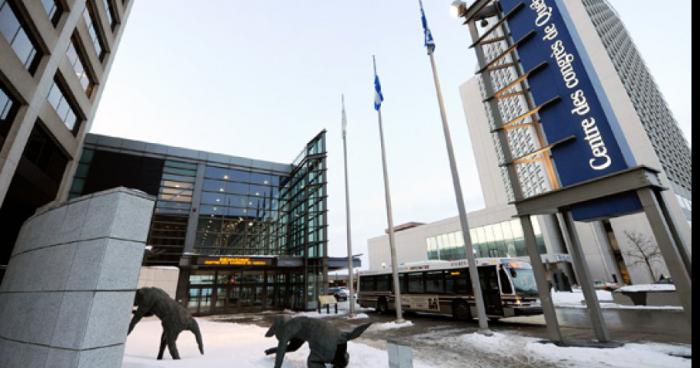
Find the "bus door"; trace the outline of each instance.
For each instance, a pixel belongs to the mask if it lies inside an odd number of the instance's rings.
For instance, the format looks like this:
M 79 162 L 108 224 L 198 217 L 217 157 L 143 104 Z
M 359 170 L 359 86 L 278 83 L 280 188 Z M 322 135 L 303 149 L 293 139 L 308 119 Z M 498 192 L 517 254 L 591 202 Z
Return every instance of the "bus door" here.
M 503 311 L 501 299 L 496 266 L 477 267 L 485 305 L 486 313 L 490 315 L 503 315 Z

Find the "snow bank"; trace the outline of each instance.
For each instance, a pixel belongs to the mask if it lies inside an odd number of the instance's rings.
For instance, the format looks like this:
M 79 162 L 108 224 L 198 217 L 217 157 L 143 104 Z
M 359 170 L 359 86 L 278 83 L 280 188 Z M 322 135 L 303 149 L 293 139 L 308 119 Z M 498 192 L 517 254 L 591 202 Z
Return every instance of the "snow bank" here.
M 499 354 L 508 355 L 519 354 L 524 356 L 527 361 L 538 360 L 555 364 L 561 366 L 587 368 L 602 367 L 636 368 L 641 366 L 648 367 L 691 367 L 692 360 L 680 356 L 690 356 L 691 352 L 690 346 L 661 344 L 636 344 L 630 343 L 618 348 L 599 349 L 595 348 L 569 347 L 560 347 L 553 344 L 543 344 L 534 338 L 511 334 L 495 333 L 491 336 L 475 333 L 459 336 L 462 344 L 474 349 L 490 354 Z
M 153 317 L 143 319 L 127 338 L 126 346 L 122 368 L 215 368 L 219 367 L 252 368 L 269 368 L 274 366 L 274 355 L 265 356 L 264 350 L 277 345 L 276 337 L 264 338 L 267 328 L 246 324 L 217 322 L 206 319 L 197 318 L 203 337 L 205 355 L 199 354 L 193 334 L 184 331 L 179 337 L 177 343 L 182 360 L 172 360 L 166 348 L 164 360 L 158 361 L 156 357 L 162 330 L 159 320 Z M 347 344 L 350 361 L 349 367 L 388 367 L 388 355 L 386 351 L 351 341 Z M 285 355 L 283 368 L 306 368 L 306 360 L 309 353 L 308 344 L 304 344 L 299 350 Z M 432 368 L 418 361 L 414 361 L 414 368 Z
M 556 306 L 583 305 L 585 299 L 581 289 L 573 289 L 573 292 L 552 291 L 552 300 Z M 611 302 L 613 299 L 611 291 L 600 290 L 596 290 L 596 294 L 599 302 Z
M 639 284 L 635 285 L 629 285 L 616 289 L 615 292 L 671 292 L 676 290 L 675 285 L 671 284 Z
M 373 324 L 368 330 L 380 331 L 389 330 L 413 326 L 413 322 L 408 320 L 405 320 L 405 321 L 401 323 L 397 323 L 394 321 L 385 323 L 377 324 Z
M 606 309 L 633 309 L 656 310 L 682 310 L 682 306 L 670 305 L 649 306 L 639 305 L 625 305 L 613 303 L 612 292 L 603 290 L 596 290 L 596 292 L 601 308 Z M 566 292 L 552 291 L 552 299 L 556 307 L 573 308 L 587 308 L 584 296 L 580 289 L 574 289 L 574 292 Z M 646 285 L 633 285 L 624 287 L 616 290 L 616 292 L 627 288 L 637 291 L 643 291 L 646 286 L 660 286 L 657 291 L 662 290 L 666 287 L 671 286 L 675 291 L 675 286 L 667 284 L 650 284 Z

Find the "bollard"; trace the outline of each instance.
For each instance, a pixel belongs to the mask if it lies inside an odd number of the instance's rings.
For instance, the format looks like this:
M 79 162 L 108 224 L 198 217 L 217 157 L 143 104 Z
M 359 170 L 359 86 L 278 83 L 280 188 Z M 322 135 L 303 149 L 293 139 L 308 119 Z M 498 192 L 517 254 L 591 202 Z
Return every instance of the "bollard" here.
M 413 368 L 412 357 L 412 350 L 410 346 L 405 345 L 401 344 L 396 341 L 392 340 L 387 340 L 387 347 L 389 359 L 389 368 Z

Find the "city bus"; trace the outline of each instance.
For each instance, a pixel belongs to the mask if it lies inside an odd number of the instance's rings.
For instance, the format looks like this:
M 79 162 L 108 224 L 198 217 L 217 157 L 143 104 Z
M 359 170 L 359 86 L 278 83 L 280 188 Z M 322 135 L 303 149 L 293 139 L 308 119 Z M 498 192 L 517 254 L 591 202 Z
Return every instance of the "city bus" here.
M 429 261 L 406 264 L 399 267 L 399 280 L 403 310 L 446 315 L 450 315 L 459 320 L 470 320 L 477 316 L 476 306 L 471 284 L 467 260 L 450 261 Z M 506 317 L 541 314 L 542 310 L 539 302 L 537 289 L 531 265 L 526 262 L 510 258 L 477 258 L 477 267 L 487 315 L 489 319 L 497 319 Z M 390 270 L 360 272 L 358 283 L 358 303 L 363 307 L 371 307 L 381 314 L 394 309 L 393 277 Z

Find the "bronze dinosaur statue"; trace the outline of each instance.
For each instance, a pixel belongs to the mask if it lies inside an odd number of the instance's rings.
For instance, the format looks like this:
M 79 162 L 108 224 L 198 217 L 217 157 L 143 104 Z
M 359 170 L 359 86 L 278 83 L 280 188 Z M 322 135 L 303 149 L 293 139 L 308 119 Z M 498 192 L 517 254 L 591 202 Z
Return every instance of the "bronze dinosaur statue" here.
M 281 368 L 285 353 L 298 350 L 305 342 L 309 343 L 310 352 L 307 362 L 307 368 L 324 368 L 326 363 L 333 364 L 333 368 L 345 368 L 349 362 L 349 355 L 347 351 L 347 342 L 358 337 L 370 326 L 371 322 L 357 326 L 352 331 L 342 331 L 325 320 L 306 317 L 291 318 L 287 316 L 277 316 L 265 336 L 267 337 L 276 336 L 278 343 L 278 347 L 268 349 L 264 352 L 268 355 L 276 353 L 275 368 Z
M 182 331 L 187 330 L 191 331 L 195 336 L 200 353 L 203 354 L 203 344 L 201 334 L 197 322 L 185 308 L 174 300 L 163 289 L 152 287 L 144 287 L 136 291 L 134 303 L 137 308 L 131 320 L 128 331 L 128 334 L 132 331 L 135 325 L 145 316 L 156 315 L 161 321 L 163 331 L 157 359 L 161 360 L 163 356 L 166 343 L 170 354 L 173 359 L 180 359 L 176 344 L 177 337 Z

